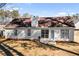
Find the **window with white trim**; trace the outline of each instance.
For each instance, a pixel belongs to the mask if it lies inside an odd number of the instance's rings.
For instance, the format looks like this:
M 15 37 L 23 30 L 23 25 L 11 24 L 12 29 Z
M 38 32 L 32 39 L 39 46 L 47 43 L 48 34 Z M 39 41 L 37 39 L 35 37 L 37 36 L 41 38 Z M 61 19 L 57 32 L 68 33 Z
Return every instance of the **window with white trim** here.
M 44 38 L 48 38 L 49 36 L 49 30 L 41 30 L 41 37 Z
M 31 36 L 31 29 L 28 29 L 27 31 L 27 35 L 30 36 Z
M 69 39 L 69 30 L 65 29 L 62 29 L 61 32 L 61 38 L 68 39 Z
M 17 36 L 17 30 L 14 30 L 14 35 Z

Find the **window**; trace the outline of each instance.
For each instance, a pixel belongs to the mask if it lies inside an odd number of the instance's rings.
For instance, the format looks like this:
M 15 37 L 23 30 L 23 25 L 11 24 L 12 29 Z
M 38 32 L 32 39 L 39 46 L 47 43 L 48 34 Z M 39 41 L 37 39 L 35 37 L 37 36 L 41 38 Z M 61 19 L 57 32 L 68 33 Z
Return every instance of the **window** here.
M 27 31 L 27 35 L 30 36 L 31 36 L 31 29 L 28 29 Z
M 48 38 L 49 35 L 49 31 L 47 30 L 41 30 L 41 37 L 44 38 Z
M 61 38 L 63 38 L 68 39 L 69 37 L 69 30 L 65 29 L 67 30 L 61 30 Z
M 52 30 L 51 33 L 51 38 L 54 39 L 54 30 Z
M 14 35 L 17 36 L 17 30 L 14 30 Z
M 0 36 L 3 36 L 3 31 L 0 31 Z

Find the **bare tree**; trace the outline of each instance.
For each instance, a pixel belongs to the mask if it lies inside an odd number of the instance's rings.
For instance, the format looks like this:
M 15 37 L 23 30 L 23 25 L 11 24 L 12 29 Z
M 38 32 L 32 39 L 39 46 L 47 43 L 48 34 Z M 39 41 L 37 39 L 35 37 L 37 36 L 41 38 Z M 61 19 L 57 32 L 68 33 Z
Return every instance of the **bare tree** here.
M 12 18 L 16 18 L 20 16 L 19 11 L 17 10 L 13 10 L 11 13 Z

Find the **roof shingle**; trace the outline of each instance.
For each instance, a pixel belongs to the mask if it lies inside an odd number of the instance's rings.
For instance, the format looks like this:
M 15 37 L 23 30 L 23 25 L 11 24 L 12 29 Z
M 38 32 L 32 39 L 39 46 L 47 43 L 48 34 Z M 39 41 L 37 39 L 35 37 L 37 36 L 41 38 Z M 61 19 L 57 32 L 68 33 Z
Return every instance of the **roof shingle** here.
M 73 22 L 72 17 L 68 16 L 64 16 L 66 17 L 39 17 L 39 20 L 37 20 L 38 22 L 38 27 L 66 27 L 64 26 L 69 27 L 74 27 L 74 23 Z M 14 20 L 7 25 L 6 26 L 6 27 L 10 27 L 10 26 L 15 28 L 18 27 L 31 27 L 32 20 L 30 19 L 32 18 L 15 18 L 17 19 L 12 19 Z

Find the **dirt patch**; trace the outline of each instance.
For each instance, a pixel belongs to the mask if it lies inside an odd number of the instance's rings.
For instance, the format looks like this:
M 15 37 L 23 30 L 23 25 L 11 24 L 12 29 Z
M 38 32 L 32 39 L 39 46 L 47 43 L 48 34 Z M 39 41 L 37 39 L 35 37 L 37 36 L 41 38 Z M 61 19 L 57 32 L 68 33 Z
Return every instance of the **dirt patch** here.
M 30 40 L 23 40 L 25 41 L 21 40 L 22 41 L 18 40 L 19 41 L 15 40 L 10 40 L 3 42 L 3 43 L 7 45 L 13 49 L 17 50 L 17 51 L 26 56 L 75 56 L 79 55 L 79 44 L 75 42 L 57 42 L 56 45 L 53 46 L 53 45 L 44 44 L 39 42 L 40 41 Z M 12 55 L 14 53 L 14 55 L 18 55 L 15 53 L 10 50 L 8 50 L 12 52 Z M 1 56 L 1 52 L 0 54 Z

